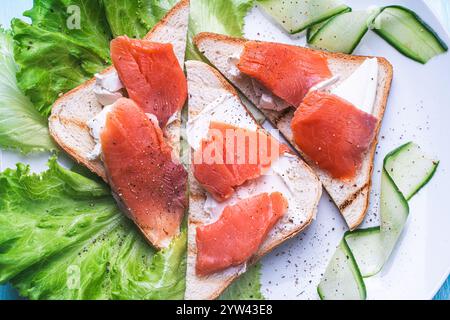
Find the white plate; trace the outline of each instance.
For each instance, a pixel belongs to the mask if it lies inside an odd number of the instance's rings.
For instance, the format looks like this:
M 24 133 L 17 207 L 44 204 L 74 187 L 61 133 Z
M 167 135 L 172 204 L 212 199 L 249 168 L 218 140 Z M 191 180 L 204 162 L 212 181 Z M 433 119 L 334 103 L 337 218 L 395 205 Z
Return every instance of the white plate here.
M 405 231 L 391 259 L 380 275 L 366 280 L 369 299 L 431 299 L 449 274 L 450 266 L 450 234 L 447 229 L 450 225 L 450 213 L 445 201 L 450 187 L 450 131 L 447 123 L 450 118 L 450 54 L 439 56 L 424 66 L 406 58 L 373 33 L 368 32 L 355 54 L 384 56 L 390 60 L 395 70 L 393 86 L 382 129 L 373 178 L 374 184 L 369 212 L 364 225 L 369 226 L 378 224 L 378 209 L 380 170 L 384 155 L 401 144 L 413 140 L 422 146 L 428 153 L 441 161 L 440 167 L 432 182 L 411 201 L 411 214 Z M 270 299 L 317 299 L 316 287 L 331 255 L 346 229 L 341 216 L 325 194 L 321 202 L 317 219 L 306 232 L 277 249 L 264 259 L 262 272 L 263 294 Z M 254 8 L 246 20 L 245 34 L 249 38 L 299 44 L 304 44 L 304 39 L 288 36 L 270 21 L 258 8 Z M 347 0 L 346 3 L 356 9 L 364 9 L 371 5 L 402 4 L 412 9 L 431 25 L 449 45 L 450 39 L 435 17 L 423 2 L 419 1 Z M 10 152 L 3 152 L 1 164 L 3 168 L 12 167 L 19 161 L 30 163 L 35 171 L 44 170 L 48 155 L 26 158 Z M 23 10 L 30 7 L 32 0 L 6 4 L 0 15 L 0 23 L 7 25 L 13 16 L 20 16 Z

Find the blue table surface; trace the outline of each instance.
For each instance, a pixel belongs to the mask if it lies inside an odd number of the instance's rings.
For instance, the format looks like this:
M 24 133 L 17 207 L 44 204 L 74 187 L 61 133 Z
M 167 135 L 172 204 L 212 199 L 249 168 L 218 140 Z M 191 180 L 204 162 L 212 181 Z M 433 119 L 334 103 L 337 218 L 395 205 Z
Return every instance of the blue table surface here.
M 424 0 L 432 9 L 439 18 L 443 24 L 450 31 L 450 0 Z M 10 286 L 6 285 L 7 286 L 0 286 L 0 300 L 20 299 L 20 298 L 16 291 Z M 450 300 L 450 276 L 437 294 L 434 299 L 437 300 Z

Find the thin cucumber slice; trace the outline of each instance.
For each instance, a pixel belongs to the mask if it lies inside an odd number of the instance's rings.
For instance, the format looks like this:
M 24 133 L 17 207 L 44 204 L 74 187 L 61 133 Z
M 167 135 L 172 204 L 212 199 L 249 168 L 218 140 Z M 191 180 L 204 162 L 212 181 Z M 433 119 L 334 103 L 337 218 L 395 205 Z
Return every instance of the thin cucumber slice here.
M 368 229 L 357 230 L 348 233 L 344 236 L 356 260 L 362 275 L 365 278 L 373 276 L 379 273 L 391 254 L 405 225 L 409 212 L 409 205 L 404 197 L 388 174 L 383 169 L 382 176 L 380 202 L 381 226 Z
M 445 43 L 430 26 L 425 23 L 416 13 L 402 6 L 389 6 L 384 8 L 380 14 L 374 20 L 372 26 L 373 31 L 383 38 L 400 52 L 406 56 L 414 60 L 424 64 L 437 55 L 444 53 L 448 51 L 448 47 Z
M 401 147 L 388 156 L 384 165 L 388 173 L 395 182 L 396 180 L 396 185 L 407 200 L 411 199 L 433 176 L 439 166 L 439 162 L 425 157 L 419 146 L 413 143 L 408 143 Z
M 318 30 L 311 36 L 308 42 L 310 46 L 316 49 L 325 50 L 332 52 L 340 52 L 350 54 L 354 51 L 368 30 L 370 24 L 373 20 L 374 16 L 378 14 L 379 10 L 369 9 L 364 11 L 355 11 L 349 12 L 335 16 L 329 20 Z
M 353 254 L 359 268 L 362 277 L 366 278 L 374 275 L 380 272 L 385 262 L 380 227 L 373 227 L 375 228 L 363 229 L 346 233 L 344 237 L 349 247 Z
M 308 28 L 306 37 L 307 39 L 308 44 L 310 41 L 319 30 L 332 19 L 336 16 L 336 15 L 332 17 L 323 22 L 317 23 Z M 349 6 L 347 9 L 337 14 L 338 15 L 340 15 L 344 13 L 351 12 L 352 10 Z
M 352 253 L 344 238 L 338 247 L 325 272 L 324 276 L 319 285 L 317 290 L 319 295 L 322 300 L 364 300 L 366 297 L 366 290 L 364 282 Z
M 413 196 L 430 181 L 437 169 L 439 162 L 427 158 L 418 145 L 411 143 L 407 143 L 390 153 L 385 157 L 381 183 L 380 210 L 381 226 L 373 228 L 346 233 L 342 241 L 327 268 L 323 278 L 318 287 L 319 296 L 323 299 L 357 299 L 356 289 L 362 290 L 361 280 L 356 275 L 363 277 L 371 277 L 380 271 L 392 253 L 406 223 L 409 213 L 409 207 L 407 199 Z M 351 258 L 354 263 L 350 263 L 342 258 L 343 254 Z M 366 297 L 361 295 L 362 299 Z
M 312 1 L 308 0 L 284 1 L 278 0 L 257 0 L 258 4 L 270 15 L 288 32 L 292 34 L 300 32 L 315 24 L 324 21 L 333 16 L 343 11 L 348 10 L 348 7 L 339 0 L 316 0 Z
M 359 230 L 347 233 L 345 238 L 357 262 L 363 277 L 369 277 L 375 275 L 380 272 L 384 264 L 389 258 L 400 236 L 409 215 L 409 206 L 407 201 L 406 194 L 412 194 L 410 198 L 431 179 L 437 168 L 438 162 L 429 159 L 424 155 L 419 146 L 413 143 L 407 143 L 392 152 L 386 156 L 382 174 L 380 204 L 381 222 L 381 226 L 369 229 Z M 405 185 L 402 189 L 401 185 Z

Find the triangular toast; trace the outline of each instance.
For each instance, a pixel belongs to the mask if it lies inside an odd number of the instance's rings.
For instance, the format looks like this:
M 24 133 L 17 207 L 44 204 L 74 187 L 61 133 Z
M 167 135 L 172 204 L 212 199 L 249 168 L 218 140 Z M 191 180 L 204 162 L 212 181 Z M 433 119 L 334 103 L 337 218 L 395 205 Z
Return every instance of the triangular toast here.
M 326 172 L 320 169 L 299 150 L 304 158 L 317 174 L 325 188 L 339 209 L 351 230 L 357 228 L 363 220 L 367 211 L 369 201 L 374 158 L 377 142 L 376 138 L 369 150 L 364 157 L 361 168 L 356 178 L 351 181 L 344 182 L 333 178 Z M 231 82 L 254 104 L 258 107 L 260 97 L 255 95 L 251 78 L 245 75 L 234 76 L 232 71 L 236 70 L 235 66 L 243 50 L 246 40 L 210 33 L 202 33 L 197 35 L 194 41 L 199 50 L 211 64 L 215 67 Z M 392 65 L 384 58 L 377 58 L 380 66 L 379 71 L 377 94 L 375 99 L 374 114 L 379 119 L 383 118 L 391 86 L 393 75 Z M 326 53 L 330 69 L 334 75 L 339 75 L 342 82 L 351 74 L 369 57 L 355 56 L 337 53 Z M 294 111 L 291 107 L 282 112 L 269 111 L 259 108 L 273 125 L 277 127 L 290 143 L 295 147 L 291 126 Z M 377 138 L 381 124 L 381 120 L 379 125 L 376 129 Z

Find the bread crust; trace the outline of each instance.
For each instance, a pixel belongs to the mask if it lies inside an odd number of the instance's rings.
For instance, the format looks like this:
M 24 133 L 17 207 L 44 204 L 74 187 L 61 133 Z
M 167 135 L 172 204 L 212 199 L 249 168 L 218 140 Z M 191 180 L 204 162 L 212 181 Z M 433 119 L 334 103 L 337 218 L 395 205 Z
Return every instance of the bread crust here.
M 144 39 L 148 39 L 151 35 L 152 34 L 156 33 L 160 28 L 164 28 L 174 17 L 177 13 L 186 8 L 189 8 L 190 4 L 190 0 L 181 0 L 174 6 L 173 6 L 171 10 L 167 12 L 167 13 L 152 29 L 144 38 Z
M 332 196 L 331 197 L 334 202 L 344 217 L 350 230 L 354 230 L 361 224 L 365 217 L 369 205 L 370 193 L 372 183 L 373 165 L 376 149 L 378 142 L 378 137 L 387 104 L 393 77 L 393 68 L 389 61 L 382 57 L 376 57 L 378 61 L 383 74 L 384 82 L 381 88 L 378 88 L 377 96 L 380 95 L 378 111 L 376 115 L 380 120 L 376 128 L 376 137 L 363 159 L 370 159 L 370 164 L 368 168 L 362 169 L 367 177 L 364 181 L 358 184 L 356 190 L 353 188 L 354 181 L 346 182 L 342 182 L 343 186 L 347 184 L 352 191 L 345 195 L 345 199 L 338 201 Z M 294 142 L 290 125 L 286 125 L 288 119 L 292 118 L 293 114 L 293 110 L 289 110 L 280 113 L 276 113 L 261 109 L 260 110 L 276 128 L 277 126 L 283 134 L 302 156 L 311 167 L 322 177 L 327 174 L 321 170 L 298 148 Z M 205 52 L 204 47 L 206 42 L 213 41 L 217 43 L 226 43 L 238 46 L 244 46 L 248 40 L 243 38 L 238 38 L 212 33 L 205 32 L 197 35 L 194 39 L 194 43 L 201 53 L 214 65 L 213 57 Z M 360 64 L 368 58 L 375 58 L 368 56 L 361 56 L 349 55 L 341 53 L 321 52 L 326 56 L 329 61 L 337 61 L 342 64 Z M 326 190 L 330 195 L 334 192 L 330 190 L 327 182 L 322 181 Z M 358 213 L 354 215 L 352 205 L 358 206 Z M 361 201 L 362 196 L 362 204 L 357 205 L 356 201 Z M 325 180 L 334 180 L 329 176 Z M 316 51 L 318 50 L 306 48 L 307 50 Z M 242 91 L 240 87 L 234 83 L 238 88 Z M 224 74 L 224 70 L 219 70 Z M 279 124 L 283 122 L 283 126 Z

